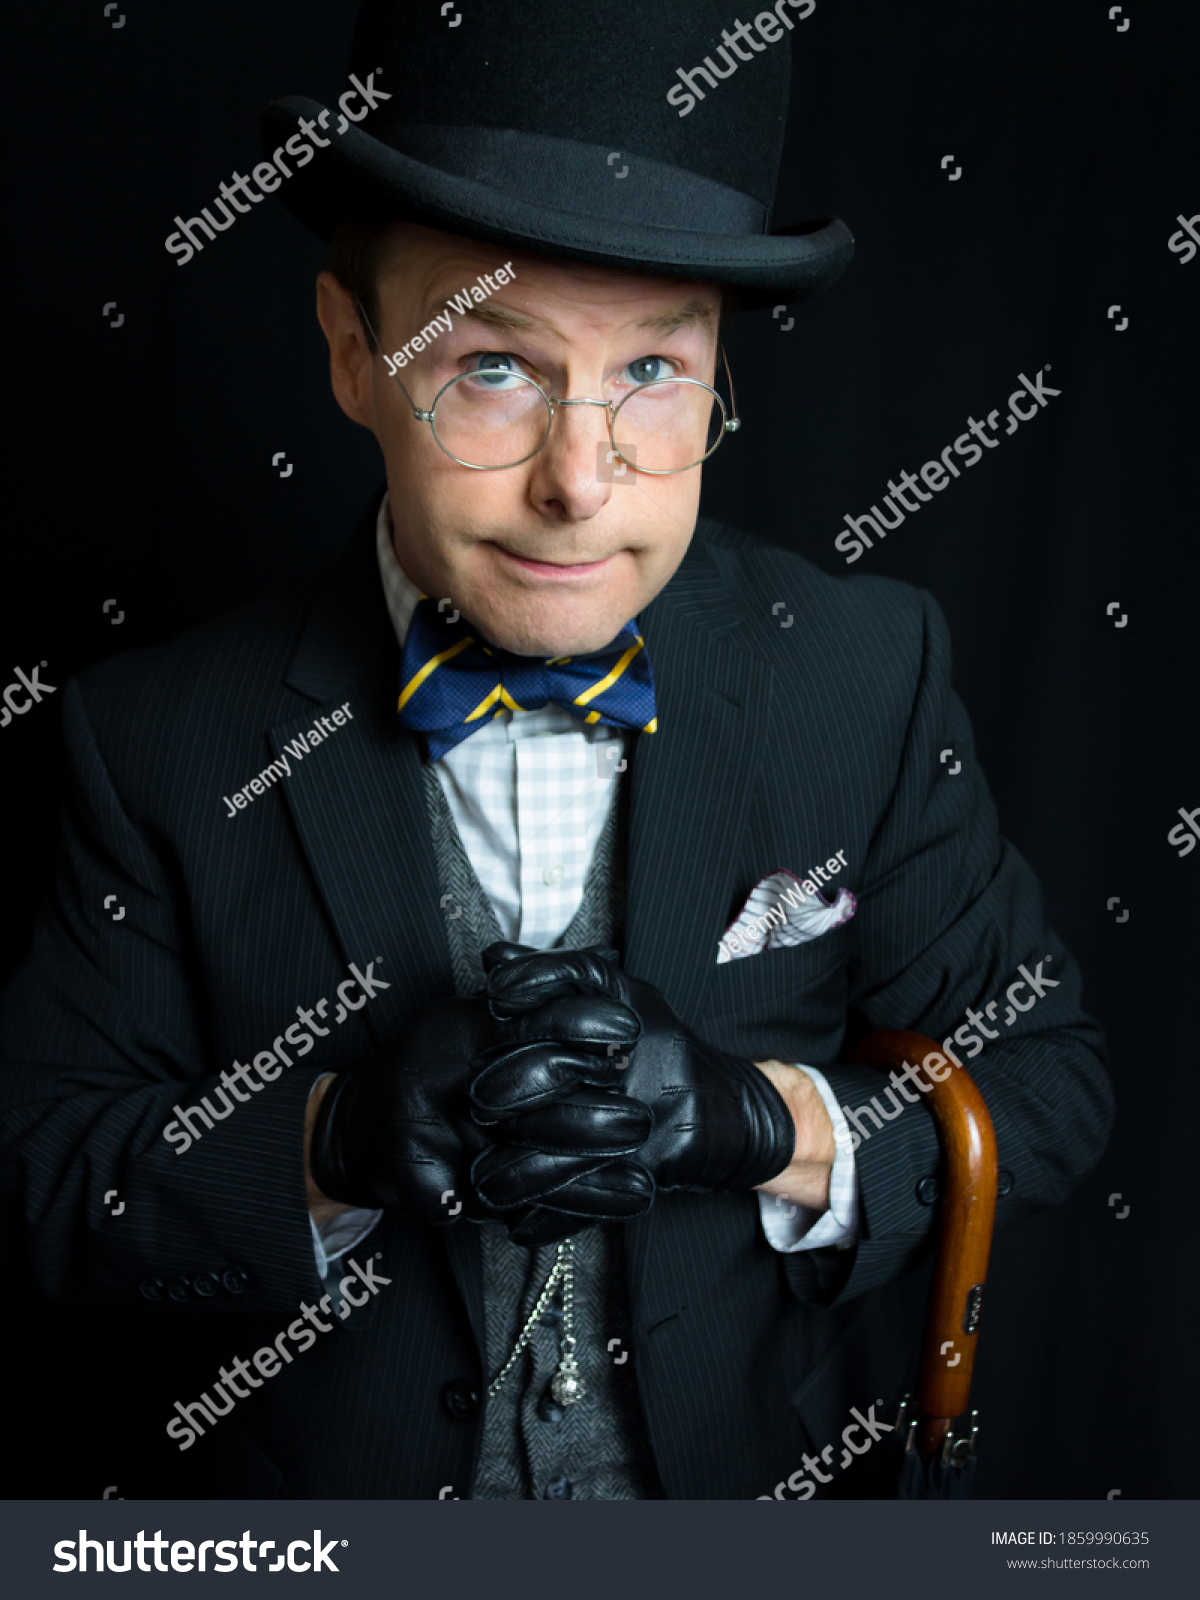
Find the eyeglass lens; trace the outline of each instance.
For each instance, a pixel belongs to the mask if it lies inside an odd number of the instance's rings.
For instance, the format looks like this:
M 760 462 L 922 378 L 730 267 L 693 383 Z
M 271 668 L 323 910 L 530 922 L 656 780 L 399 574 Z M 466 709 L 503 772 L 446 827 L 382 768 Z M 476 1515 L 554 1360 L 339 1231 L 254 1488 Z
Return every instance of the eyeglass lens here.
M 528 458 L 544 444 L 552 422 L 552 410 L 540 389 L 520 372 L 485 370 L 460 374 L 437 398 L 432 426 L 442 448 L 459 460 L 482 468 L 514 465 Z M 701 385 L 670 380 L 657 380 L 631 391 L 617 408 L 613 425 L 615 445 L 623 457 L 638 469 L 662 472 L 682 470 L 705 459 L 722 437 L 724 413 L 713 391 Z

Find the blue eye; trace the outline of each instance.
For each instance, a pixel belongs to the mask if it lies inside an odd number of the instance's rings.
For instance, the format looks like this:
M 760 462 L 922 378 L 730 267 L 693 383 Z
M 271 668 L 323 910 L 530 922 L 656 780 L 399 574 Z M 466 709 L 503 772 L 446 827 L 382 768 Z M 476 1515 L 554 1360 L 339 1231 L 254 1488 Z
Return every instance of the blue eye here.
M 674 366 L 664 358 L 655 356 L 638 359 L 627 364 L 626 373 L 633 384 L 640 385 L 661 379 L 675 376 Z
M 520 368 L 515 357 L 503 352 L 481 352 L 469 359 L 477 364 L 466 369 L 477 375 L 481 382 L 492 388 L 506 387 L 505 381 L 510 374 L 515 373 L 520 374 Z

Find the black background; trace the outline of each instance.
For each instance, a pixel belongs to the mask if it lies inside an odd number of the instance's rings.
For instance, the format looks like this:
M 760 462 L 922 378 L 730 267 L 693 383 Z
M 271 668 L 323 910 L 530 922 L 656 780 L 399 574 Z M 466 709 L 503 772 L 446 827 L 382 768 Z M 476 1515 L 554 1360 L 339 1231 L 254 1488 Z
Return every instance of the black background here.
M 1117 1130 L 1100 1168 L 1061 1208 L 1015 1225 L 996 1240 L 973 1399 L 983 1411 L 981 1497 L 1139 1498 L 1195 1494 L 1197 1054 L 1194 1019 L 1198 850 L 1181 859 L 1166 834 L 1200 799 L 1196 743 L 1197 323 L 1200 265 L 1167 250 L 1178 216 L 1199 213 L 1196 7 L 1132 0 L 1115 20 L 1102 0 L 822 0 L 796 33 L 792 112 L 776 215 L 842 215 L 859 241 L 850 271 L 829 293 L 779 314 L 743 315 L 728 343 L 744 427 L 707 466 L 704 509 L 799 550 L 828 572 L 887 573 L 931 590 L 947 613 L 956 645 L 956 677 L 1006 832 L 1039 872 L 1057 928 L 1083 967 L 1088 1005 L 1108 1029 L 1118 1101 Z M 3 584 L 4 670 L 45 660 L 52 685 L 106 654 L 160 640 L 325 562 L 347 538 L 381 472 L 375 441 L 344 419 L 330 395 L 312 285 L 326 252 L 275 204 L 257 207 L 182 269 L 162 248 L 175 214 L 194 215 L 227 176 L 258 161 L 257 115 L 269 99 L 299 91 L 327 101 L 341 90 L 355 11 L 349 0 L 122 0 L 119 30 L 96 0 L 9 12 L 7 318 L 10 487 Z M 96 1497 L 124 1471 L 132 1438 L 120 1319 L 38 1306 L 10 1273 L 9 1494 Z M 7 816 L 2 971 L 21 957 L 50 863 L 61 761 L 55 699 L 0 733 Z M 845 513 L 865 512 L 903 468 L 913 472 L 1045 366 L 1059 397 L 850 568 L 832 545 Z M 698 111 L 720 115 L 719 88 Z

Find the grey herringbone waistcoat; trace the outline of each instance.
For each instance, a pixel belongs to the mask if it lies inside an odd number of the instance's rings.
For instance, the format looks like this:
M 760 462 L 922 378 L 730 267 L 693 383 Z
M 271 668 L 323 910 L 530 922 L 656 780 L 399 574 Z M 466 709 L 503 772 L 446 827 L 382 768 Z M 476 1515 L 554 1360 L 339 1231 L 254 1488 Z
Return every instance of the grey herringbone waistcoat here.
M 548 1389 L 560 1358 L 561 1302 L 557 1295 L 535 1326 L 531 1340 L 495 1397 L 485 1402 L 481 1451 L 471 1497 L 503 1499 L 554 1498 L 629 1499 L 664 1498 L 646 1432 L 629 1352 L 631 1347 L 621 1224 L 599 1224 L 575 1235 L 575 1329 L 580 1373 L 587 1386 L 584 1397 L 567 1408 L 554 1403 Z M 492 907 L 469 861 L 432 762 L 424 765 L 427 803 L 457 994 L 472 995 L 484 985 L 481 951 L 503 936 Z M 487 1383 L 501 1370 L 552 1269 L 557 1246 L 529 1248 L 513 1245 L 502 1223 L 464 1224 L 481 1228 Z M 625 894 L 625 835 L 621 787 L 615 781 L 613 800 L 587 876 L 581 906 L 556 944 L 566 948 L 602 943 L 622 948 Z

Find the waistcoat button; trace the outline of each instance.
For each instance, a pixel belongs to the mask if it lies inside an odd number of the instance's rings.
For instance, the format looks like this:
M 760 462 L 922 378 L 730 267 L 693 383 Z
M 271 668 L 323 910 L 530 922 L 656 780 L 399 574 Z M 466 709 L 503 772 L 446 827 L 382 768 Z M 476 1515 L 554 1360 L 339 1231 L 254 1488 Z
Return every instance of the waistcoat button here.
M 540 1399 L 537 1406 L 537 1414 L 542 1421 L 549 1423 L 558 1423 L 562 1421 L 564 1414 L 564 1408 L 556 1402 L 550 1394 L 546 1393 Z

